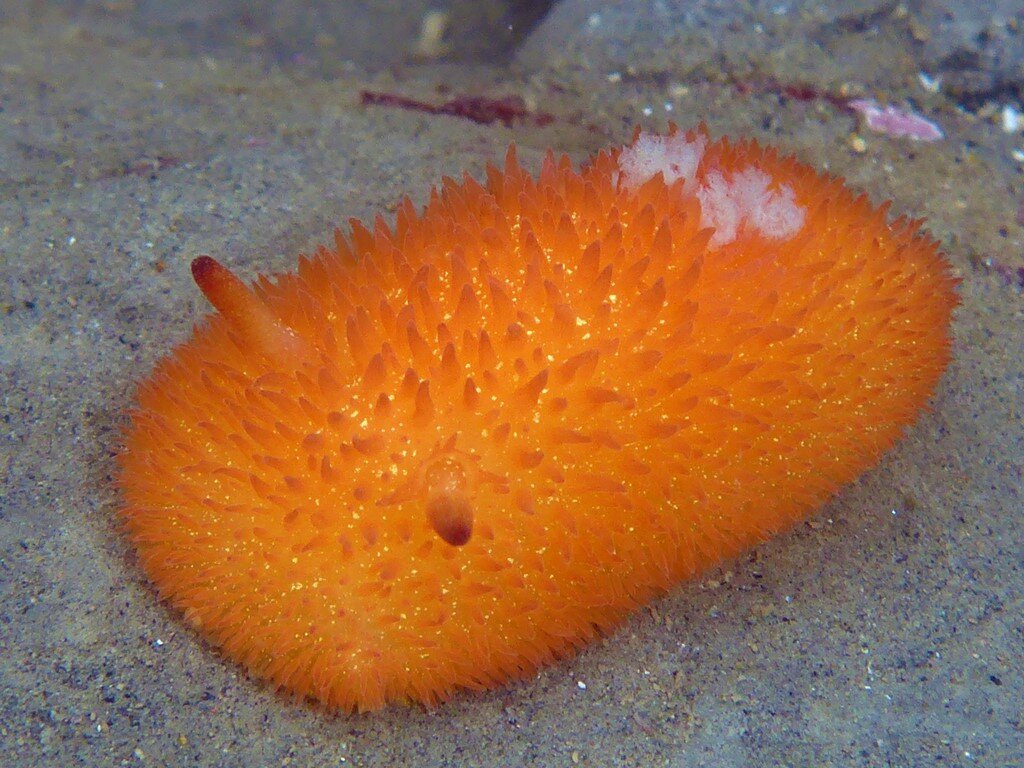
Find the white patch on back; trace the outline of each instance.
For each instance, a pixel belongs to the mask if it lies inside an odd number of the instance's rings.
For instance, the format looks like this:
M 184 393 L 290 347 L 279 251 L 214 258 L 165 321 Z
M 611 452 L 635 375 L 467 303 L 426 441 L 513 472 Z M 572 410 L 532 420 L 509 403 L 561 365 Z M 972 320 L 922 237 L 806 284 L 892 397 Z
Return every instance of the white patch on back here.
M 641 133 L 634 145 L 622 148 L 618 161 L 625 183 L 635 190 L 659 172 L 663 174 L 666 185 L 671 185 L 678 179 L 684 179 L 683 193 L 693 194 L 696 186 L 695 175 L 704 153 L 706 139 L 701 135 L 689 142 L 681 132 L 670 136 L 663 136 Z
M 767 239 L 780 240 L 790 238 L 803 227 L 806 211 L 796 203 L 793 189 L 785 184 L 776 184 L 770 175 L 753 165 L 728 175 L 715 168 L 707 168 L 702 181 L 697 178 L 706 147 L 706 139 L 702 134 L 689 141 L 682 132 L 669 136 L 663 136 L 641 133 L 634 144 L 623 148 L 618 159 L 621 181 L 630 188 L 636 189 L 660 172 L 668 185 L 683 179 L 682 194 L 687 197 L 696 196 L 701 204 L 701 225 L 716 229 L 708 245 L 714 249 L 733 242 L 742 228 L 753 229 Z
M 796 204 L 793 189 L 787 185 L 778 185 L 777 191 L 769 188 L 772 182 L 771 176 L 753 166 L 749 166 L 728 179 L 719 171 L 712 171 L 707 174 L 705 182 L 696 192 L 702 208 L 701 224 L 716 230 L 709 243 L 709 247 L 716 248 L 734 241 L 742 225 L 752 228 L 768 239 L 786 239 L 792 236 L 803 226 L 806 209 Z

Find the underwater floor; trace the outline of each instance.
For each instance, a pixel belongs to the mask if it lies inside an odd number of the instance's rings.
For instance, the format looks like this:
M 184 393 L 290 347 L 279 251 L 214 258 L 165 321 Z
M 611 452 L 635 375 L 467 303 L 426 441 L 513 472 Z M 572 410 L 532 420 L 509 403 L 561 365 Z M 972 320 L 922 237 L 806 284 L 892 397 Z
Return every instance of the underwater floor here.
M 815 766 L 1024 765 L 1024 478 L 1024 136 L 1021 3 L 993 1 L 981 13 L 955 3 L 821 2 L 450 2 L 311 3 L 153 2 L 13 3 L 0 12 L 0 662 L 0 764 L 14 766 Z M 247 279 L 284 270 L 349 219 L 391 215 L 403 194 L 422 204 L 443 176 L 479 175 L 515 141 L 523 165 L 535 172 L 549 147 L 579 163 L 602 148 L 628 142 L 635 126 L 663 129 L 669 121 L 773 144 L 915 219 L 940 243 L 961 283 L 951 364 L 928 411 L 882 461 L 804 524 L 663 597 L 576 656 L 501 689 L 461 694 L 437 708 L 394 706 L 366 715 L 335 715 L 277 694 L 220 656 L 156 598 L 118 526 L 115 457 L 135 386 L 209 311 L 188 270 L 192 257 L 210 253 Z

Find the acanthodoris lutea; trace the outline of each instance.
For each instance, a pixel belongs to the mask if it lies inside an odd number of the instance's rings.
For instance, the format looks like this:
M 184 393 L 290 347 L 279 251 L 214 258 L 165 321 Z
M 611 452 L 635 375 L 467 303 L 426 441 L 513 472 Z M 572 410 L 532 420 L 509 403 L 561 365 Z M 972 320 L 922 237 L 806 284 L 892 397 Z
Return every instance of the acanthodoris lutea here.
M 217 311 L 141 385 L 121 461 L 125 526 L 158 593 L 214 644 L 261 679 L 341 709 L 371 710 L 392 701 L 438 702 L 460 688 L 486 688 L 526 674 L 582 645 L 652 596 L 797 522 L 876 461 L 924 406 L 947 362 L 954 282 L 936 244 L 907 219 L 892 220 L 839 183 L 753 142 L 732 143 L 673 128 L 665 136 L 638 132 L 631 145 L 600 154 L 580 170 L 549 153 L 536 180 L 525 172 L 510 149 L 504 169 L 488 168 L 485 182 L 446 179 L 421 212 L 404 199 L 392 227 L 380 218 L 300 260 L 297 272 L 248 286 L 208 256 L 192 262 L 193 277 Z

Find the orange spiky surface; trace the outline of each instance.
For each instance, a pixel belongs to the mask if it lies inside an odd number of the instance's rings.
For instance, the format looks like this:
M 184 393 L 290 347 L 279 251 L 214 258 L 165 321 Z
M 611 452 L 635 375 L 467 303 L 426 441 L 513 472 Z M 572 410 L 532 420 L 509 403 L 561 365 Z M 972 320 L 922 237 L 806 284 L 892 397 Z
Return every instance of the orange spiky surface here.
M 486 182 L 445 180 L 421 213 L 404 200 L 393 228 L 379 219 L 299 261 L 298 272 L 248 286 L 207 256 L 193 262 L 195 280 L 218 310 L 141 385 L 121 461 L 125 527 L 160 594 L 227 655 L 276 685 L 342 709 L 370 710 L 392 701 L 437 702 L 458 689 L 495 686 L 572 651 L 661 591 L 805 518 L 840 487 L 876 462 L 925 404 L 947 362 L 954 282 L 933 240 L 812 169 L 751 143 L 732 144 L 673 129 L 665 138 L 639 134 L 629 146 L 600 154 L 581 170 L 549 154 L 537 179 L 524 172 L 511 149 L 503 170 L 488 168 Z

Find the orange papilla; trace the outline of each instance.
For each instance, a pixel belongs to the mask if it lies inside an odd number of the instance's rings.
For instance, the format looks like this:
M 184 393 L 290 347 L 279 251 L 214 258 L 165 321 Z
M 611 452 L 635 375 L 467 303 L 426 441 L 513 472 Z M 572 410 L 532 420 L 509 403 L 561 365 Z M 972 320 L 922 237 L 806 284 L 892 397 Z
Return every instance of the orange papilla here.
M 567 159 L 548 155 L 537 180 L 523 171 L 511 149 L 503 170 L 488 168 L 485 182 L 446 179 L 420 214 L 404 199 L 393 227 L 378 219 L 299 262 L 297 273 L 259 281 L 243 295 L 216 262 L 200 264 L 195 278 L 220 310 L 142 384 L 121 460 L 125 524 L 145 570 L 164 597 L 217 646 L 262 679 L 338 708 L 368 710 L 394 700 L 437 702 L 459 688 L 488 688 L 570 652 L 670 585 L 763 540 L 808 515 L 841 486 L 875 463 L 923 407 L 947 361 L 954 282 L 933 241 L 830 179 L 754 144 L 719 141 L 706 152 L 724 170 L 753 162 L 792 189 L 807 218 L 794 238 L 778 242 L 742 230 L 735 241 L 711 251 L 697 201 L 656 177 L 634 190 L 616 182 L 616 149 L 576 172 Z

